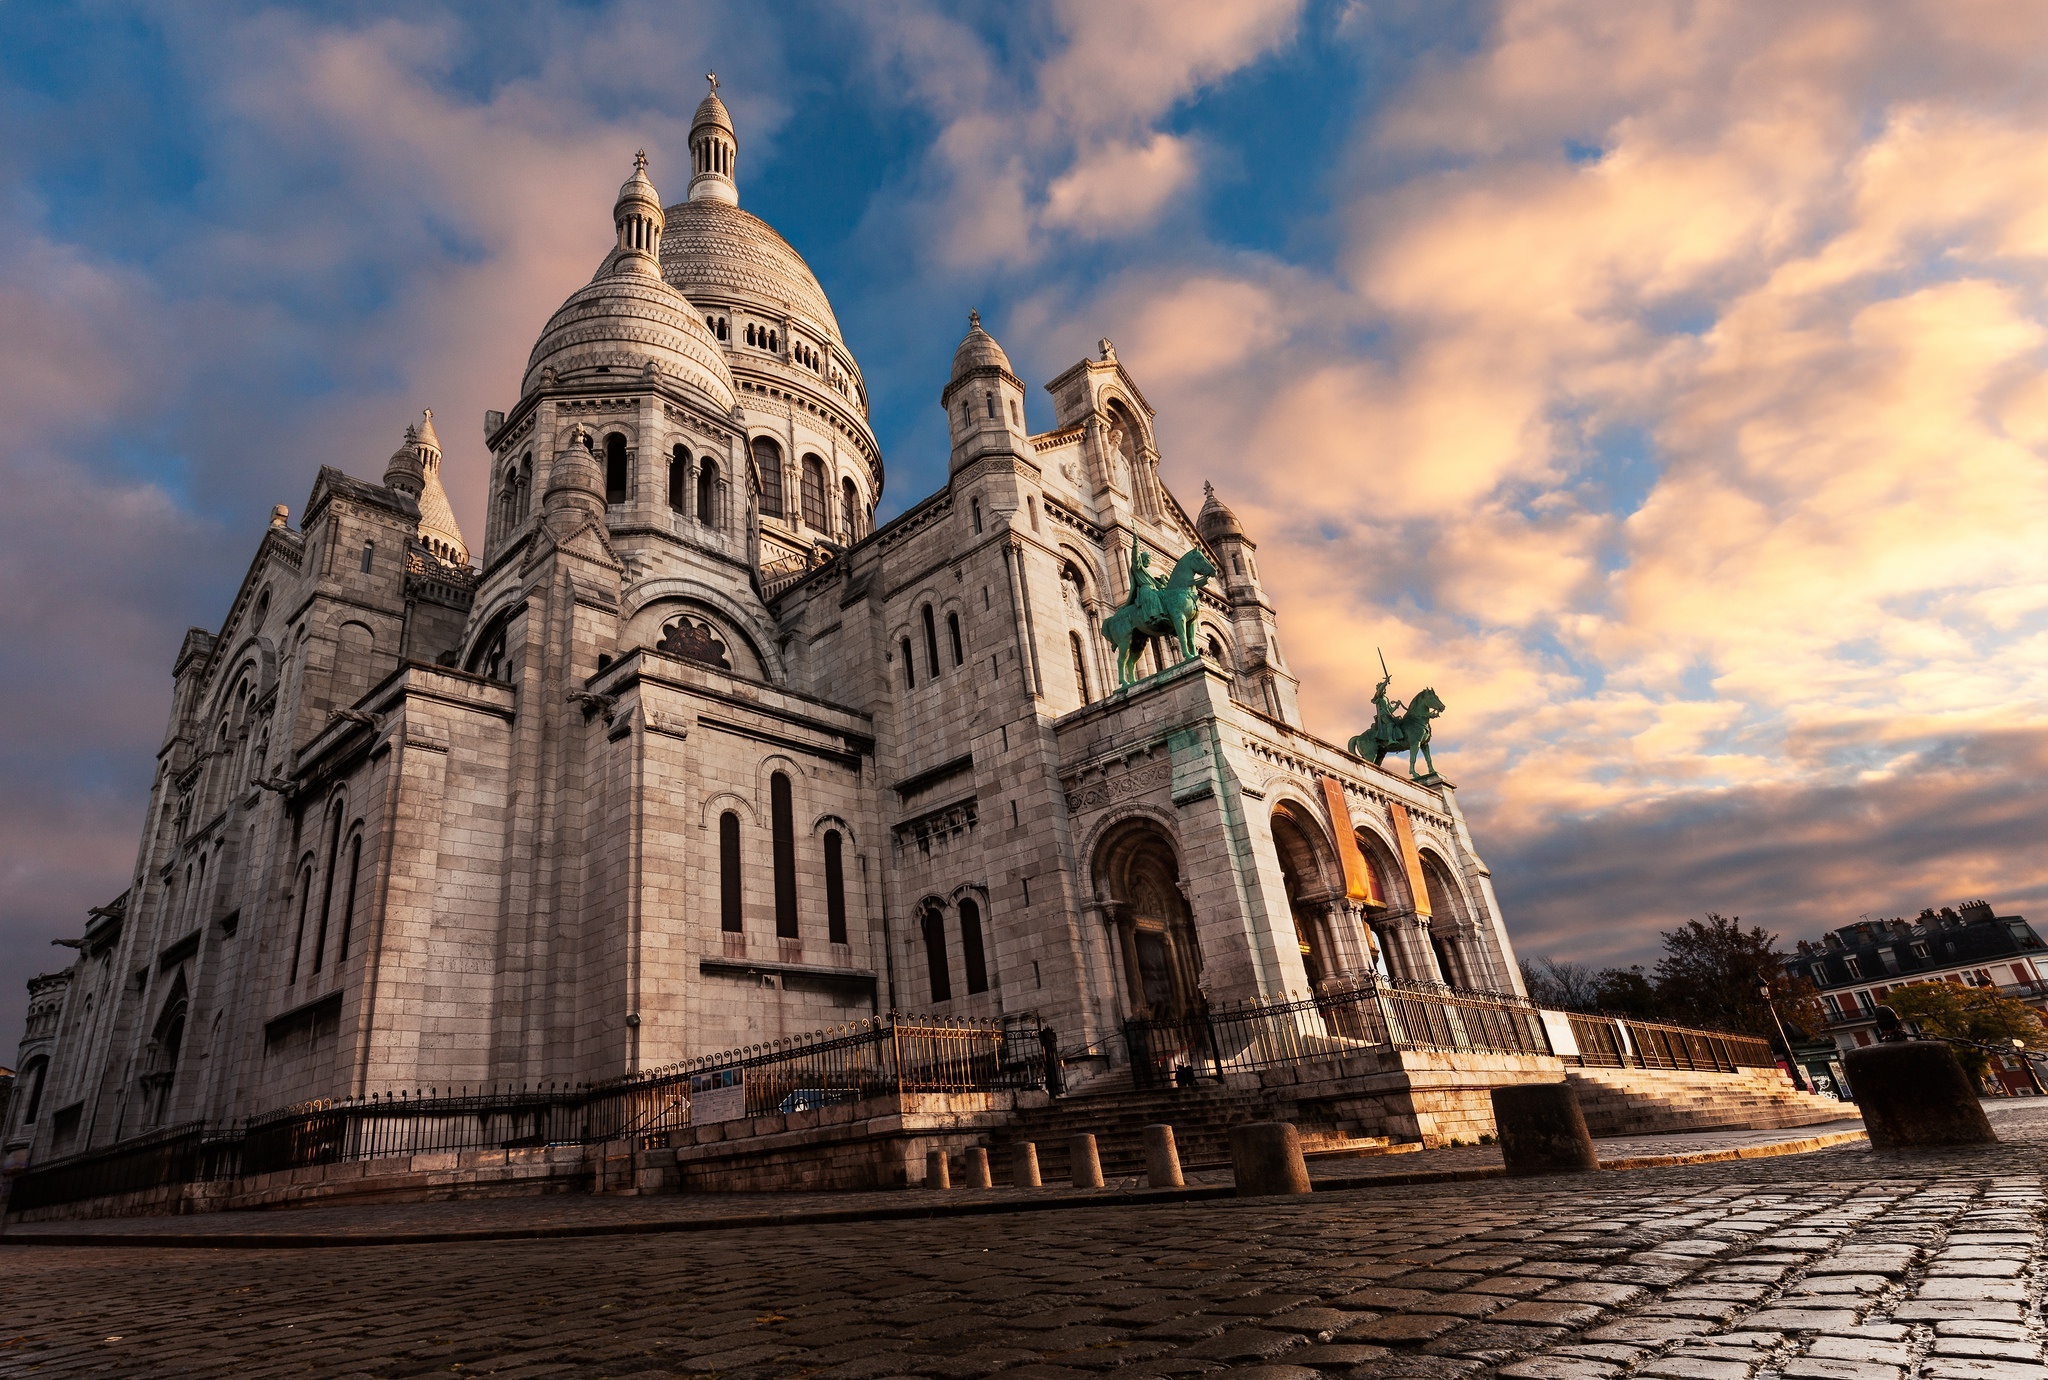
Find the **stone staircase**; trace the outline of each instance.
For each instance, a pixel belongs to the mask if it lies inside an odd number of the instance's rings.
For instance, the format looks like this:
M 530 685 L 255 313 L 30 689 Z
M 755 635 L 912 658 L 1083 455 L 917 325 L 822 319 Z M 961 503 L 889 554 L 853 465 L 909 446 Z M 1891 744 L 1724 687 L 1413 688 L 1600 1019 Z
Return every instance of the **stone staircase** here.
M 1777 1129 L 1853 1119 L 1860 1115 L 1854 1105 L 1795 1089 L 1781 1070 L 1747 1069 L 1735 1074 L 1698 1074 L 1682 1070 L 1581 1068 L 1567 1071 L 1591 1132 L 1596 1138 L 1724 1129 Z
M 1418 1147 L 1390 1146 L 1386 1137 L 1353 1134 L 1340 1126 L 1320 1124 L 1309 1111 L 1277 1099 L 1272 1092 L 1204 1082 L 1193 1088 L 1135 1089 L 1125 1068 L 1097 1078 L 1047 1106 L 1020 1112 L 1006 1129 L 990 1139 L 991 1168 L 998 1182 L 1009 1183 L 1011 1145 L 1022 1140 L 1036 1143 L 1042 1179 L 1048 1184 L 1065 1182 L 1069 1175 L 1068 1140 L 1077 1134 L 1094 1133 L 1105 1180 L 1144 1175 L 1143 1127 L 1157 1123 L 1172 1125 L 1183 1170 L 1229 1165 L 1229 1128 L 1251 1121 L 1294 1120 L 1302 1137 L 1306 1155 L 1367 1155 Z

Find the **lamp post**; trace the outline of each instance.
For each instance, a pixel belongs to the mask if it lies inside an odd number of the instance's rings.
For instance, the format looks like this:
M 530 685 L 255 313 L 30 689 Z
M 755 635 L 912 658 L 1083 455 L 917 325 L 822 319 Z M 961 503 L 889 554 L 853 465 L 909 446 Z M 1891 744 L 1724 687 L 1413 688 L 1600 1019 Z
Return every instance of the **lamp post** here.
M 1779 1038 L 1780 1046 L 1785 1052 L 1790 1076 L 1795 1088 L 1803 1092 L 1810 1090 L 1801 1072 L 1784 1027 L 1776 1011 L 1770 987 L 1767 982 L 1759 984 L 1758 991 L 1770 1013 Z

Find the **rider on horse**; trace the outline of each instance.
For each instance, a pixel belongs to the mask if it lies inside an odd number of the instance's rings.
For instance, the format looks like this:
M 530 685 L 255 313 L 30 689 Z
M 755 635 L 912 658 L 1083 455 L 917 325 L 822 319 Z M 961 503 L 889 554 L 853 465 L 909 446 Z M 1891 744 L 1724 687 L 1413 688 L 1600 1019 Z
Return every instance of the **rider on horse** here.
M 1141 546 L 1134 543 L 1130 571 L 1130 601 L 1137 611 L 1138 621 L 1142 624 L 1150 624 L 1166 619 L 1167 612 L 1159 592 L 1164 582 L 1150 572 L 1150 553 Z
M 1380 743 L 1393 744 L 1401 741 L 1400 716 L 1406 706 L 1399 698 L 1390 699 L 1386 692 L 1392 676 L 1388 673 L 1378 683 L 1373 698 L 1376 709 L 1374 725 L 1370 731 L 1370 737 Z

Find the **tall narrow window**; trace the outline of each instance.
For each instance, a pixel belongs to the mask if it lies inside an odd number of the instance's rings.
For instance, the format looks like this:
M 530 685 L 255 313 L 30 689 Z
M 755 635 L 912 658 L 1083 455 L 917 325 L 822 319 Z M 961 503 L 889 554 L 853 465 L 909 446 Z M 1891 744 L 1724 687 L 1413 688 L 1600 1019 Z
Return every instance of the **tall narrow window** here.
M 626 441 L 623 435 L 615 432 L 606 436 L 604 444 L 605 452 L 604 464 L 605 472 L 606 501 L 609 506 L 626 502 L 628 487 L 628 465 Z
M 759 437 L 754 439 L 751 447 L 753 459 L 759 474 L 760 495 L 759 500 L 760 512 L 765 516 L 781 518 L 784 514 L 784 489 L 780 448 L 771 438 Z
M 822 532 L 829 531 L 826 495 L 826 480 L 823 462 L 817 455 L 807 455 L 803 458 L 801 472 L 801 501 L 803 522 L 812 529 Z
M 860 521 L 861 507 L 857 488 L 851 478 L 841 478 L 841 521 L 844 540 L 851 543 L 860 537 Z
M 689 505 L 688 455 L 684 447 L 678 444 L 673 449 L 668 478 L 668 502 L 672 512 L 687 513 Z
M 375 541 L 365 541 L 361 556 L 361 573 L 371 573 L 374 561 Z
M 938 675 L 940 668 L 936 628 L 933 609 L 929 604 L 922 607 L 922 620 L 927 660 L 927 668 L 928 676 L 935 679 Z
M 718 478 L 718 467 L 715 461 L 705 457 L 700 464 L 697 482 L 696 515 L 698 521 L 708 526 L 716 526 L 716 489 Z
M 1075 632 L 1070 632 L 1069 636 L 1077 689 L 1081 704 L 1086 705 L 1092 702 L 1086 667 L 1085 653 L 1081 637 Z
M 337 964 L 347 960 L 355 907 L 363 836 L 358 832 L 351 841 L 345 891 L 345 898 L 342 913 L 337 955 Z
M 983 524 L 981 508 L 978 498 L 971 500 L 971 514 L 973 531 L 976 535 L 983 533 Z
M 977 902 L 971 898 L 964 898 L 958 903 L 967 993 L 974 994 L 987 991 L 989 986 L 980 913 Z
M 317 974 L 322 968 L 334 890 L 335 877 L 338 870 L 343 812 L 338 808 L 334 811 L 323 888 L 322 906 L 319 915 L 315 947 L 312 957 L 311 970 Z
M 798 938 L 798 924 L 793 806 L 790 778 L 784 772 L 775 772 L 771 778 L 772 850 L 773 855 L 776 931 L 778 938 Z
M 903 676 L 906 690 L 914 689 L 916 684 L 914 663 L 911 643 L 907 637 L 900 641 L 900 653 L 903 665 Z
M 848 943 L 843 864 L 843 840 L 839 830 L 828 830 L 824 836 L 826 898 L 828 911 L 828 940 L 835 945 Z
M 296 983 L 309 908 L 311 887 L 313 876 L 312 858 L 309 854 L 301 869 L 298 882 L 298 914 L 291 960 L 288 973 L 288 985 Z
M 934 905 L 926 909 L 922 922 L 923 937 L 927 951 L 928 980 L 933 1003 L 948 1002 L 951 997 L 949 962 L 947 953 L 943 912 Z
M 723 932 L 738 933 L 743 929 L 742 916 L 740 825 L 738 814 L 729 810 L 720 816 L 720 878 L 721 928 Z
M 957 612 L 949 612 L 947 619 L 953 664 L 959 666 L 964 664 L 964 647 L 960 623 Z

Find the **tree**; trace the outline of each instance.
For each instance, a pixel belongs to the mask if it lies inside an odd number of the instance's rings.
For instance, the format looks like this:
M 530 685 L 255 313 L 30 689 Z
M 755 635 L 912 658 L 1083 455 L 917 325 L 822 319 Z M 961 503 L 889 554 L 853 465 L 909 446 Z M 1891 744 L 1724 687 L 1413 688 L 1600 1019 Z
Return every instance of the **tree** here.
M 1540 1005 L 1568 1010 L 1591 1010 L 1598 1006 L 1597 974 L 1587 965 L 1558 961 L 1546 956 L 1521 962 L 1521 973 L 1530 999 Z
M 1739 919 L 1709 913 L 1704 920 L 1690 920 L 1675 930 L 1662 933 L 1666 953 L 1654 968 L 1658 1001 L 1672 1020 L 1700 1027 L 1738 1032 L 1777 1040 L 1771 1009 L 1758 990 L 1766 986 L 1786 1025 L 1816 1029 L 1825 1023 L 1810 985 L 1795 982 L 1785 970 L 1786 955 L 1777 948 L 1777 937 L 1754 925 L 1745 930 Z
M 1990 987 L 1968 987 L 1953 982 L 1927 981 L 1891 988 L 1884 1000 L 1901 1018 L 1912 1022 L 1925 1036 L 2003 1045 L 2016 1038 L 2035 1048 L 2048 1039 L 2048 1027 L 2031 1007 Z M 1981 1082 L 1989 1072 L 1989 1052 L 1966 1043 L 1951 1046 L 1972 1082 Z
M 1638 964 L 1625 968 L 1612 968 L 1601 971 L 1595 979 L 1596 1009 L 1620 1016 L 1646 1020 L 1662 1020 L 1668 1017 L 1659 994 Z

